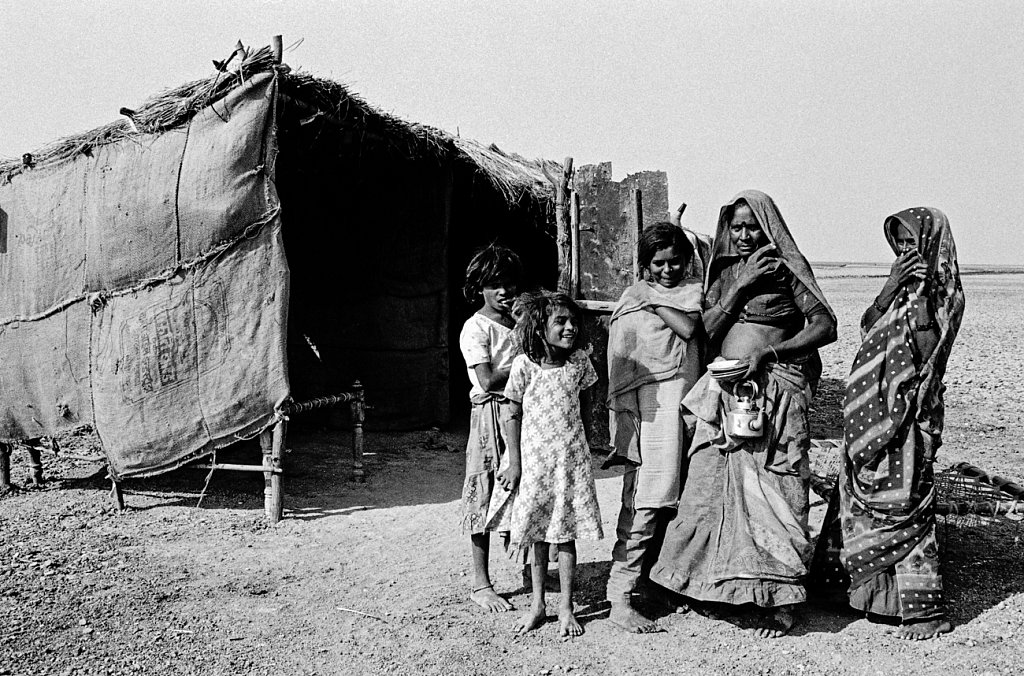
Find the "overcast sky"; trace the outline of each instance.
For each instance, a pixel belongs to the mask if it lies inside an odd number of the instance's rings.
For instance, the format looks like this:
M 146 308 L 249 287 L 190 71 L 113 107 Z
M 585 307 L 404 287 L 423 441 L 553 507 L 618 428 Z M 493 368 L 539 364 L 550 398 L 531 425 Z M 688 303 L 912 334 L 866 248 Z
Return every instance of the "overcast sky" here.
M 918 2 L 797 0 L 606 2 L 601 0 L 528 2 L 261 0 L 236 1 L 0 0 L 0 157 L 17 157 L 57 138 L 116 120 L 120 106 L 134 107 L 150 94 L 212 73 L 211 59 L 227 57 L 237 39 L 256 47 L 283 33 L 285 45 L 305 40 L 284 58 L 291 66 L 340 81 L 378 107 L 406 119 L 435 125 L 530 157 L 575 158 L 577 165 L 611 160 L 616 178 L 647 168 L 668 171 L 672 204 L 687 201 L 686 226 L 712 233 L 719 206 L 742 188 L 759 188 L 773 195 L 803 251 L 811 260 L 883 261 L 891 259 L 880 229 L 886 215 L 910 206 L 936 206 L 948 214 L 963 264 L 1022 264 L 1024 237 L 1019 194 L 1024 186 L 1024 3 L 1019 0 L 922 0 Z

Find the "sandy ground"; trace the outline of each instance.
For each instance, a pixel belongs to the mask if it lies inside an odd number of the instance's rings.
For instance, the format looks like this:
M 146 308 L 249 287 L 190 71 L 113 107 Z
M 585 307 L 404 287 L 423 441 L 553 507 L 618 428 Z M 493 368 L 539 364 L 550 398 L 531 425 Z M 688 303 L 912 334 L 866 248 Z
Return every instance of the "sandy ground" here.
M 1024 663 L 1024 574 L 1019 526 L 982 528 L 961 521 L 944 525 L 946 585 L 956 630 L 932 642 L 908 643 L 842 609 L 810 606 L 791 636 L 761 641 L 730 621 L 712 621 L 695 613 L 662 615 L 663 633 L 640 637 L 622 634 L 608 623 L 604 589 L 612 541 L 580 542 L 577 605 L 587 633 L 576 639 L 560 639 L 553 622 L 526 636 L 512 635 L 518 612 L 488 615 L 469 602 L 469 541 L 457 529 L 464 437 L 458 433 L 369 434 L 368 483 L 351 483 L 345 436 L 308 430 L 291 435 L 285 520 L 271 528 L 262 521 L 262 479 L 252 476 L 218 472 L 197 509 L 205 472 L 184 470 L 152 479 L 126 482 L 127 513 L 111 511 L 105 483 L 92 466 L 67 460 L 49 461 L 45 487 L 0 498 L 0 674 L 607 674 L 1019 674 Z M 946 444 L 939 466 L 964 459 L 999 474 L 1024 479 L 1021 352 L 1015 337 L 1024 321 L 1024 275 L 965 276 L 968 309 L 961 336 L 949 363 Z M 840 316 L 840 342 L 824 351 L 825 377 L 812 420 L 816 437 L 837 436 L 842 383 L 858 344 L 856 318 L 876 292 L 881 280 L 827 279 L 822 287 Z M 494 556 L 495 584 L 521 610 L 529 602 L 517 569 Z M 613 534 L 620 480 L 616 472 L 597 472 L 597 482 L 607 535 Z M 237 458 L 251 462 L 256 450 L 240 449 Z M 18 482 L 26 469 L 19 455 L 14 468 Z

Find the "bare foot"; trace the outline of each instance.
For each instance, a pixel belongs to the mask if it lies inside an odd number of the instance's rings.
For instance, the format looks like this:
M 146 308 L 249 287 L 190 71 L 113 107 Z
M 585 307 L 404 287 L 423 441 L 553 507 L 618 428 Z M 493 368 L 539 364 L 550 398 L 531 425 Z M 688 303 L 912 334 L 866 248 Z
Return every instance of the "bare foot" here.
M 947 620 L 940 618 L 936 619 L 904 622 L 893 634 L 898 638 L 909 640 L 923 640 L 933 638 L 940 634 L 952 631 L 952 625 Z
M 620 628 L 629 633 L 644 634 L 654 633 L 662 631 L 654 621 L 648 619 L 639 613 L 626 601 L 612 602 L 609 617 L 610 621 Z
M 542 625 L 546 620 L 546 606 L 543 603 L 531 605 L 530 612 L 523 616 L 516 628 L 516 633 L 523 633 L 531 631 Z
M 472 601 L 488 612 L 506 612 L 514 609 L 511 603 L 497 594 L 493 589 L 493 586 L 489 585 L 474 590 L 470 597 Z
M 559 635 L 565 637 L 574 637 L 582 635 L 584 631 L 582 627 L 578 622 L 573 613 L 571 605 L 570 607 L 561 606 L 558 613 L 559 623 Z
M 795 623 L 795 614 L 791 608 L 787 606 L 783 606 L 764 614 L 761 619 L 760 626 L 754 627 L 754 635 L 760 638 L 778 638 L 786 635 Z

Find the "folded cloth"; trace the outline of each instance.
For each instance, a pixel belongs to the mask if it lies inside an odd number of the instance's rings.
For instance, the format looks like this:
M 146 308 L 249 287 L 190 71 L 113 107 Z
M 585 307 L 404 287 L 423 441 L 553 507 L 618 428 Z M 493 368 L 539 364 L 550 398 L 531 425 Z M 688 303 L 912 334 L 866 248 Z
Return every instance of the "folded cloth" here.
M 691 385 L 699 377 L 702 367 L 701 341 L 689 341 L 676 334 L 653 310 L 657 307 L 667 307 L 683 312 L 700 312 L 702 300 L 701 279 L 688 278 L 672 289 L 648 282 L 638 282 L 624 291 L 613 312 L 609 328 L 608 361 L 609 376 L 608 399 L 610 435 L 615 449 L 606 462 L 606 466 L 627 462 L 640 464 L 639 437 L 639 405 L 636 390 L 644 385 L 683 376 Z

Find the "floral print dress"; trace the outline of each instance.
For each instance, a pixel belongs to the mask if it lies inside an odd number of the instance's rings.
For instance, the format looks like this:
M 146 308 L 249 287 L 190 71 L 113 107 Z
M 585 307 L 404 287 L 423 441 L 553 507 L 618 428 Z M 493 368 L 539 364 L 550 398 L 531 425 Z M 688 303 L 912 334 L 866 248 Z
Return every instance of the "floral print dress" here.
M 561 367 L 543 368 L 524 355 L 515 357 L 505 392 L 506 397 L 522 403 L 523 412 L 520 443 L 522 473 L 517 493 L 511 505 L 511 542 L 523 548 L 537 542 L 563 543 L 582 538 L 601 539 L 603 534 L 589 447 L 585 435 L 580 412 L 579 393 L 597 382 L 597 374 L 587 355 L 576 350 Z

